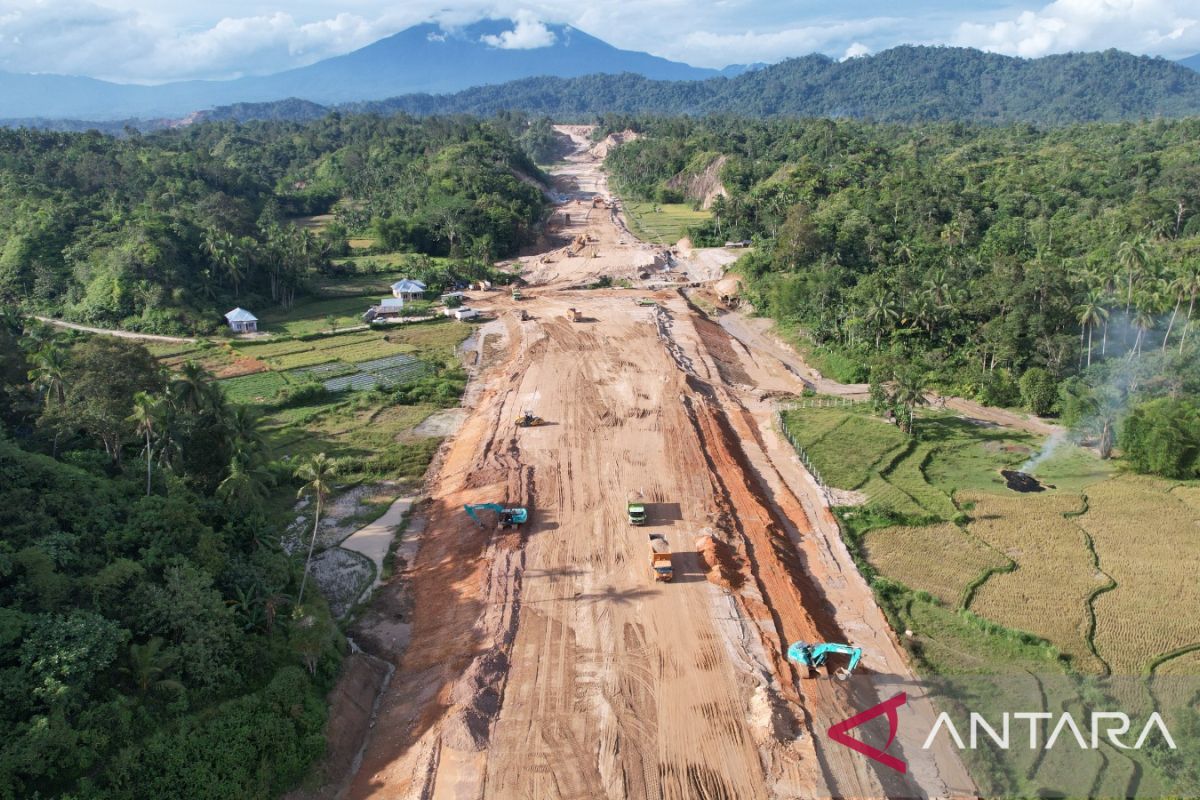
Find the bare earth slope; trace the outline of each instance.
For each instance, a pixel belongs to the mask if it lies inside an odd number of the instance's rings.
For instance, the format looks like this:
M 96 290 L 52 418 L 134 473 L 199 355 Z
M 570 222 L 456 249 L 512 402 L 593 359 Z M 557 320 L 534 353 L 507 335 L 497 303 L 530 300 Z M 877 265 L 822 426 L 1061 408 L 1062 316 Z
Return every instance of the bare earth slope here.
M 658 291 L 656 308 L 633 303 L 645 291 L 571 289 L 603 275 L 634 280 L 668 266 L 665 253 L 632 239 L 617 213 L 591 206 L 592 193 L 606 193 L 598 155 L 589 152 L 584 129 L 565 129 L 579 146 L 563 173 L 563 242 L 587 236 L 584 252 L 569 258 L 563 247 L 523 258 L 530 287 L 520 305 L 497 292 L 473 297 L 470 304 L 499 314 L 482 332 L 494 357 L 482 367 L 467 419 L 431 480 L 427 522 L 415 561 L 377 597 L 375 615 L 410 604 L 411 638 L 406 650 L 392 649 L 396 668 L 347 796 L 358 798 L 758 798 L 970 795 L 974 789 L 954 754 L 936 751 L 905 753 L 914 785 L 824 737 L 828 726 L 874 703 L 834 679 L 801 677 L 783 656 L 790 641 L 855 641 L 867 647 L 866 669 L 909 679 L 907 664 L 811 481 L 771 427 L 771 409 L 758 386 L 800 391 L 800 378 L 750 350 L 695 310 L 678 291 Z M 533 517 L 518 533 L 477 527 L 463 512 L 462 504 L 491 501 L 527 505 Z M 675 582 L 655 583 L 649 564 L 648 533 L 663 533 L 674 549 Z M 696 541 L 704 533 L 723 543 L 723 574 L 712 582 Z M 634 528 L 625 521 L 625 502 L 636 497 L 648 504 L 649 524 Z M 513 421 L 526 408 L 548 420 L 547 426 L 520 430 Z M 379 624 L 372 644 L 388 653 L 387 625 Z M 567 321 L 567 307 L 580 309 L 583 322 Z

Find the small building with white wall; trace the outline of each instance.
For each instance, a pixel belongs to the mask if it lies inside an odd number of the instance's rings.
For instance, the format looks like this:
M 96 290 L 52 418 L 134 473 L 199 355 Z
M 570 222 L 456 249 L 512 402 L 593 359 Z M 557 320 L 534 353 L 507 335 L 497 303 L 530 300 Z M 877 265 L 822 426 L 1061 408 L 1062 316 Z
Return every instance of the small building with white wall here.
M 422 281 L 407 279 L 403 279 L 391 285 L 393 297 L 399 299 L 407 301 L 423 300 L 426 290 L 426 286 Z
M 248 311 L 239 307 L 237 307 L 224 315 L 231 331 L 238 333 L 244 333 L 257 332 L 258 328 L 258 318 Z

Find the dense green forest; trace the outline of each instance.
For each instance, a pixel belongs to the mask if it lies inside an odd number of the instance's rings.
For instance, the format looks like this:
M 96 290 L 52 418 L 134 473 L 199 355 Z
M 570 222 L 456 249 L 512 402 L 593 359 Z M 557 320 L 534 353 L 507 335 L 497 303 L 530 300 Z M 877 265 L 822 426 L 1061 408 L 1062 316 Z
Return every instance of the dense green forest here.
M 1036 59 L 1022 59 L 965 48 L 902 46 L 871 56 L 838 61 L 817 54 L 790 60 L 731 78 L 720 77 L 701 81 L 655 81 L 637 74 L 591 75 L 574 78 L 540 77 L 472 88 L 450 95 L 417 94 L 342 106 L 337 110 L 353 112 L 428 114 L 505 114 L 515 110 L 567 120 L 586 121 L 598 114 L 611 113 L 702 116 L 728 114 L 750 117 L 796 116 L 869 119 L 886 122 L 965 121 L 998 124 L 1023 122 L 1046 125 L 1200 115 L 1200 73 L 1173 62 L 1115 51 L 1055 55 Z M 198 118 L 215 120 L 310 119 L 331 110 L 295 99 L 269 103 L 246 103 L 201 112 Z
M 293 786 L 324 751 L 324 695 L 337 673 L 341 643 L 324 601 L 315 591 L 301 596 L 302 553 L 292 558 L 279 547 L 283 523 L 263 502 L 271 486 L 293 493 L 309 480 L 269 461 L 256 417 L 246 408 L 229 405 L 212 378 L 194 365 L 169 375 L 142 346 L 108 338 L 74 338 L 24 324 L 10 311 L 0 316 L 0 641 L 0 716 L 6 736 L 0 744 L 0 798 L 272 797 Z
M 477 259 L 481 264 L 512 252 L 532 236 L 545 208 L 538 170 L 516 139 L 522 135 L 536 155 L 543 153 L 538 127 L 523 117 L 510 115 L 488 122 L 468 119 L 349 116 L 333 114 L 311 122 L 209 123 L 141 137 L 0 130 L 0 199 L 8 211 L 0 221 L 0 300 L 86 322 L 163 333 L 211 329 L 235 303 L 259 310 L 291 304 L 316 274 L 337 271 L 332 258 L 347 254 L 350 236 L 371 236 L 389 249 Z M 318 233 L 289 224 L 293 216 L 332 213 L 335 219 Z
M 739 263 L 755 308 L 788 324 L 808 341 L 823 368 L 844 381 L 890 380 L 899 372 L 915 372 L 925 384 L 998 406 L 1023 405 L 1041 414 L 1058 410 L 1109 451 L 1129 411 L 1127 443 L 1132 447 L 1177 435 L 1180 450 L 1165 464 L 1136 459 L 1138 467 L 1179 477 L 1195 474 L 1200 435 L 1195 404 L 1185 398 L 1200 389 L 1196 326 L 1200 291 L 1200 162 L 1195 157 L 1200 121 L 1102 124 L 1043 130 L 1027 126 L 996 128 L 952 124 L 905 127 L 830 120 L 759 122 L 730 119 L 637 119 L 608 118 L 598 134 L 633 126 L 648 135 L 611 153 L 607 164 L 618 187 L 631 197 L 678 202 L 678 177 L 699 174 L 720 156 L 728 156 L 720 175 L 727 194 L 713 203 L 711 220 L 692 231 L 699 245 L 751 238 L 760 246 Z

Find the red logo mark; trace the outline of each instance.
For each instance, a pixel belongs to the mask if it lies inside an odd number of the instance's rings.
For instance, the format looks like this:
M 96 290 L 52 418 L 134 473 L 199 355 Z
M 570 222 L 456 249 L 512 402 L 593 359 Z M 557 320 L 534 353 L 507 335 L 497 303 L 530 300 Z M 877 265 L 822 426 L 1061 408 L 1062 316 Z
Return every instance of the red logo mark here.
M 902 692 L 892 698 L 832 726 L 828 732 L 829 737 L 836 742 L 852 749 L 901 773 L 906 773 L 906 763 L 884 751 L 894 740 L 898 731 L 898 707 L 905 705 L 907 700 L 906 694 Z M 878 749 L 860 740 L 848 736 L 846 732 L 882 715 L 886 715 L 889 723 L 889 737 L 883 749 Z

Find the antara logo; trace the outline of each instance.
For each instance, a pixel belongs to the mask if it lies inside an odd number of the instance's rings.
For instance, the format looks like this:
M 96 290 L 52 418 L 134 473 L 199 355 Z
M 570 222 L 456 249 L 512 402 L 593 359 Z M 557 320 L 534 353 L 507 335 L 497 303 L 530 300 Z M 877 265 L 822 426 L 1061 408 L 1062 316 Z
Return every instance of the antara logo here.
M 1045 721 L 1047 729 L 1056 715 L 1049 712 L 1033 712 L 1003 713 L 1000 719 L 999 731 L 980 714 L 972 712 L 969 719 L 969 745 L 965 742 L 948 714 L 941 712 L 923 745 L 923 749 L 929 749 L 940 731 L 944 730 L 960 750 L 977 748 L 981 730 L 998 749 L 1006 750 L 1010 748 L 1011 721 L 1028 724 L 1028 749 L 1052 749 L 1059 740 L 1070 742 L 1063 734 L 1068 733 L 1076 742 L 1081 750 L 1094 750 L 1099 747 L 1102 734 L 1114 746 L 1121 749 L 1136 749 L 1140 750 L 1155 728 L 1169 749 L 1178 749 L 1161 716 L 1157 712 L 1151 713 L 1132 746 L 1121 739 L 1130 731 L 1131 721 L 1127 714 L 1120 712 L 1092 712 L 1090 716 L 1089 737 L 1085 737 L 1083 729 L 1069 713 L 1061 714 L 1046 738 L 1044 745 L 1039 744 L 1040 723 Z
M 887 700 L 832 726 L 828 732 L 829 737 L 834 741 L 860 753 L 901 773 L 907 772 L 905 762 L 885 752 L 894 740 L 898 731 L 898 708 L 906 704 L 907 700 L 906 694 L 902 692 Z M 871 746 L 860 740 L 848 736 L 846 732 L 882 715 L 886 715 L 889 725 L 889 736 L 882 749 Z
M 983 734 L 998 749 L 1009 751 L 1015 729 L 1028 725 L 1028 749 L 1051 749 L 1060 742 L 1069 742 L 1073 739 L 1081 750 L 1096 750 L 1103 739 L 1116 748 L 1140 750 L 1155 733 L 1172 750 L 1178 748 L 1162 717 L 1157 712 L 1151 713 L 1135 738 L 1131 735 L 1132 720 L 1124 712 L 1092 712 L 1086 724 L 1081 725 L 1068 713 L 1057 715 L 1047 712 L 1031 712 L 1003 713 L 995 726 L 982 715 L 974 712 L 969 713 L 969 737 L 965 740 L 949 714 L 943 711 L 937 717 L 922 746 L 927 751 L 941 734 L 949 738 L 959 750 L 977 749 Z M 907 695 L 903 692 L 866 710 L 830 727 L 828 734 L 832 740 L 901 773 L 906 773 L 907 763 L 885 751 L 897 737 L 899 726 L 898 708 L 907 704 Z M 886 716 L 890 732 L 882 749 L 847 735 L 849 731 L 881 716 Z M 1020 733 L 1013 747 L 1020 747 Z

